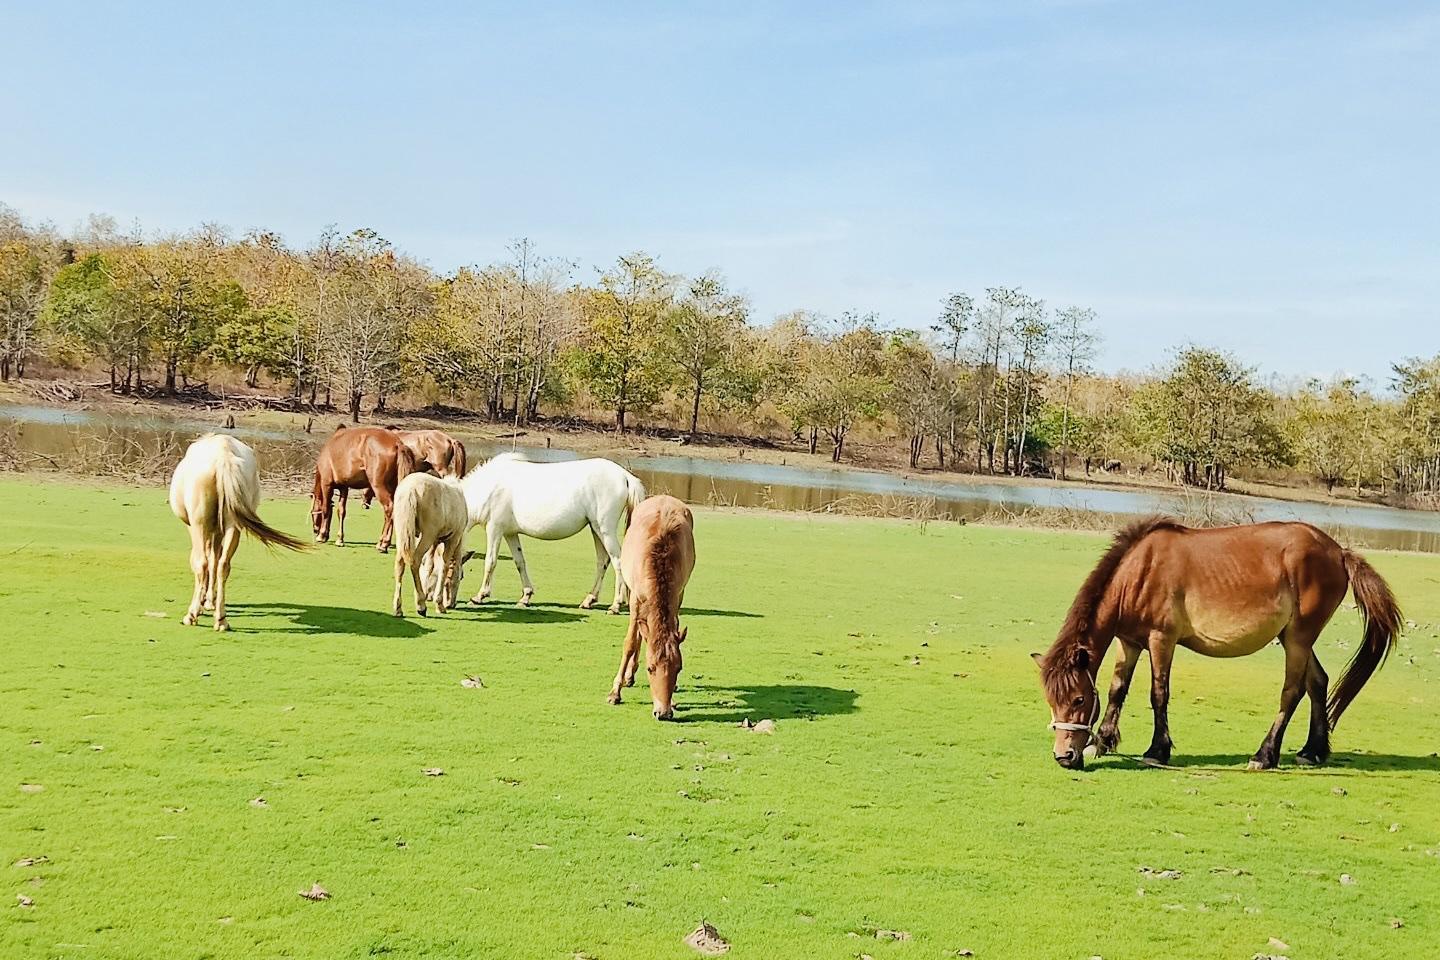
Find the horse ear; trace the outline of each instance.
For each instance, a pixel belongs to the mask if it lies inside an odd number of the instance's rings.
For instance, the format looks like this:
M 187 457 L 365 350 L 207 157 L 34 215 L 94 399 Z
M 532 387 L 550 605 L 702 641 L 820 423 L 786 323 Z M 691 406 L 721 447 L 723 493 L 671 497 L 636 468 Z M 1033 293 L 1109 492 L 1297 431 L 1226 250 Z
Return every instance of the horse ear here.
M 688 627 L 685 627 L 680 630 L 679 637 L 679 642 L 682 643 L 684 642 L 688 634 Z
M 1072 663 L 1077 670 L 1087 670 L 1090 664 L 1090 655 L 1088 650 L 1084 648 L 1078 648 L 1073 655 Z
M 1032 652 L 1030 655 L 1037 665 L 1043 667 L 1044 655 L 1037 652 Z
M 473 550 L 468 550 L 463 553 L 460 563 L 461 562 L 462 565 L 470 561 L 475 556 L 477 551 Z

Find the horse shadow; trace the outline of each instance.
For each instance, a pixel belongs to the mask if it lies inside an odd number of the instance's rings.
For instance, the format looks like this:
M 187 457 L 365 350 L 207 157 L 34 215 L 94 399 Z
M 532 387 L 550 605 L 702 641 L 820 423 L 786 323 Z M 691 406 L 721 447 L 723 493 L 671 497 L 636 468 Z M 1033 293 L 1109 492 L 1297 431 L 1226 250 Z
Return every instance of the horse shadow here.
M 683 606 L 681 610 L 681 616 L 763 619 L 763 615 L 756 613 L 744 611 L 717 609 L 699 608 L 687 606 Z
M 270 613 L 289 618 L 291 626 L 267 627 L 264 632 L 279 633 L 295 633 L 307 635 L 332 634 L 349 634 L 386 639 L 413 639 L 432 633 L 432 629 L 422 625 L 409 618 L 401 619 L 390 614 L 371 610 L 280 602 L 276 603 L 227 604 L 228 609 L 240 612 Z
M 442 616 L 449 617 L 458 616 L 462 619 L 484 622 L 494 622 L 519 625 L 534 624 L 572 623 L 587 619 L 584 611 L 578 611 L 572 606 L 559 603 L 532 603 L 526 608 L 500 600 L 491 600 L 484 604 L 478 605 L 463 600 Z
M 747 719 L 756 722 L 761 720 L 812 719 L 819 717 L 850 714 L 858 711 L 858 693 L 853 690 L 805 684 L 749 685 L 682 685 L 676 697 L 676 720 L 683 723 L 720 723 L 737 724 Z M 697 695 L 701 698 L 701 703 L 691 699 Z
M 1362 753 L 1337 753 L 1332 754 L 1327 764 L 1319 767 L 1307 767 L 1295 764 L 1293 754 L 1282 757 L 1278 771 L 1304 776 L 1343 775 L 1350 772 L 1440 772 L 1440 754 L 1433 753 L 1421 756 Z M 1252 755 L 1220 754 L 1174 755 L 1169 766 L 1181 771 L 1194 768 L 1194 772 L 1202 772 L 1200 768 L 1225 768 L 1245 772 Z M 1147 771 L 1152 768 L 1117 756 L 1114 760 L 1096 768 L 1110 771 Z

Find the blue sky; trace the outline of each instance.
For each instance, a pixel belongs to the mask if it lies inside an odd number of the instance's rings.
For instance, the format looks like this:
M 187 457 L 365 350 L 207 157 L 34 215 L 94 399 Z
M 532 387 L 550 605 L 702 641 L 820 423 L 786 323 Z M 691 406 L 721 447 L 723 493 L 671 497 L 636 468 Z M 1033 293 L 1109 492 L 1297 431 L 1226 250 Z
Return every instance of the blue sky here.
M 1222 347 L 1285 377 L 1346 371 L 1385 381 L 1391 360 L 1440 350 L 1440 5 L 1388 3 L 1182 3 L 1037 0 L 1026 2 L 530 4 L 271 4 L 25 5 L 0 2 L 6 55 L 0 58 L 0 202 L 69 227 L 94 210 L 153 229 L 183 229 L 204 221 L 274 228 L 301 244 L 330 224 L 372 227 L 438 269 L 502 258 L 508 240 L 529 235 L 543 252 L 576 260 L 581 278 L 622 252 L 645 248 L 676 272 L 717 268 L 750 296 L 759 319 L 793 308 L 876 311 L 891 325 L 927 326 L 947 292 L 1016 284 L 1051 304 L 1095 307 L 1106 339 L 1102 367 L 1148 368 L 1184 341 Z

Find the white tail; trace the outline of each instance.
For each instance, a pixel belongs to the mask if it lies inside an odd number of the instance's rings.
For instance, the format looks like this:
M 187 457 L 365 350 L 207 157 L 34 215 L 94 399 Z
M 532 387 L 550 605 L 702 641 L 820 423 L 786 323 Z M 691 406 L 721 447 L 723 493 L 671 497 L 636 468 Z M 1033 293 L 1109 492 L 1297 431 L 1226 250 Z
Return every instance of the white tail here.
M 266 524 L 258 515 L 259 483 L 257 470 L 252 460 L 243 459 L 227 449 L 214 461 L 218 517 L 222 530 L 237 526 L 268 546 L 280 546 L 294 550 L 305 550 L 306 544 Z
M 642 482 L 632 474 L 627 473 L 627 502 L 626 517 L 627 527 L 634 510 L 646 499 L 647 493 Z

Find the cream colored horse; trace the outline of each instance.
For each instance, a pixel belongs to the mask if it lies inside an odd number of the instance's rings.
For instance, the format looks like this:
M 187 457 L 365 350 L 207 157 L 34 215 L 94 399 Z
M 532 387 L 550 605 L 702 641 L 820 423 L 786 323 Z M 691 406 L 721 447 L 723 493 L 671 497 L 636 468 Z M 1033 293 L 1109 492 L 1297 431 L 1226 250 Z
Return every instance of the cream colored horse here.
M 427 473 L 413 473 L 401 480 L 396 490 L 393 513 L 395 542 L 397 550 L 394 568 L 393 615 L 402 616 L 402 582 L 408 566 L 414 584 L 416 611 L 422 617 L 427 615 L 426 596 L 435 599 L 438 611 L 442 613 L 454 606 L 460 580 L 464 540 L 469 527 L 469 516 L 465 497 L 458 480 L 452 477 L 440 478 Z
M 225 585 L 242 530 L 271 546 L 277 545 L 296 550 L 304 549 L 304 543 L 264 523 L 256 513 L 260 494 L 256 455 L 248 445 L 228 435 L 208 434 L 192 443 L 173 474 L 168 501 L 174 514 L 189 527 L 191 542 L 191 566 L 194 576 L 194 593 L 183 623 L 191 626 L 198 621 L 203 607 L 214 611 L 214 629 L 221 632 L 230 629 L 225 613 Z

